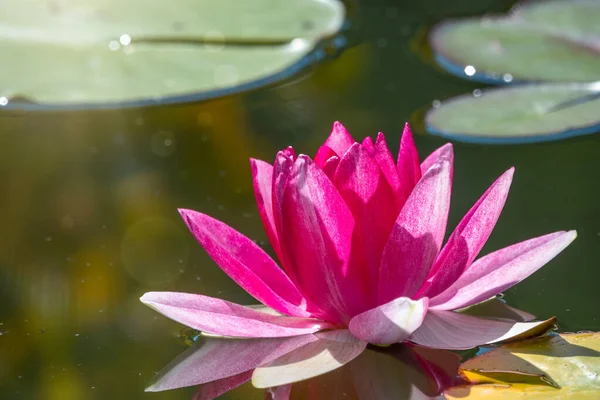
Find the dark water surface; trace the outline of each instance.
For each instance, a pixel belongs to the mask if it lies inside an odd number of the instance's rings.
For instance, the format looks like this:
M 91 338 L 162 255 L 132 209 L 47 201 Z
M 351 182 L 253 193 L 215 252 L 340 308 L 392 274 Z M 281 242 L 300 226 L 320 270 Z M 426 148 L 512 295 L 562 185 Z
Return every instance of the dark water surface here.
M 357 139 L 384 131 L 392 148 L 397 148 L 403 123 L 432 101 L 475 89 L 474 85 L 446 74 L 412 51 L 420 29 L 445 18 L 508 8 L 508 1 L 366 0 L 352 6 L 352 31 L 348 33 L 353 46 L 336 58 L 283 85 L 240 96 L 204 103 L 142 109 L 62 113 L 0 113 L 0 399 L 85 399 L 124 398 L 189 399 L 193 388 L 155 394 L 142 392 L 154 374 L 185 348 L 179 336 L 182 327 L 144 306 L 137 300 L 144 292 L 162 290 L 196 292 L 246 304 L 253 300 L 232 282 L 197 245 L 176 212 L 178 207 L 197 209 L 220 219 L 260 242 L 270 251 L 254 202 L 248 157 L 272 161 L 277 150 L 292 144 L 298 152 L 313 154 L 328 134 L 333 120 L 341 120 Z M 577 229 L 579 237 L 572 246 L 539 272 L 505 294 L 509 303 L 543 318 L 557 315 L 561 331 L 600 330 L 600 291 L 600 214 L 598 210 L 600 186 L 600 136 L 594 135 L 554 143 L 516 146 L 486 146 L 455 143 L 455 175 L 449 231 L 500 173 L 515 164 L 516 173 L 508 203 L 484 253 L 525 239 L 558 230 Z M 416 142 L 422 156 L 446 142 L 423 134 L 416 125 Z M 229 398 L 262 398 L 262 393 L 245 388 L 234 392 Z

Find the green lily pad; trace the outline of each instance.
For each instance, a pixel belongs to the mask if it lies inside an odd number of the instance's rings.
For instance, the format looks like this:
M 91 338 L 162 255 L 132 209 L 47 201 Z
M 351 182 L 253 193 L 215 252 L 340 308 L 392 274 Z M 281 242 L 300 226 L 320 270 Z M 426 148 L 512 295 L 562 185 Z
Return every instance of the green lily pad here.
M 222 0 L 174 0 L 169 3 L 147 0 L 117 1 L 113 0 L 65 1 L 24 1 L 0 7 L 0 51 L 3 55 L 0 71 L 0 106 L 25 106 L 31 104 L 46 107 L 81 107 L 199 100 L 250 89 L 287 77 L 308 64 L 318 41 L 334 35 L 340 30 L 344 20 L 344 8 L 339 0 L 250 0 L 246 1 Z
M 520 81 L 586 82 L 600 80 L 600 1 L 580 0 L 559 1 L 554 0 L 542 2 L 529 2 L 518 6 L 512 15 L 492 18 L 487 17 L 446 22 L 439 25 L 431 31 L 430 42 L 435 54 L 436 61 L 449 72 L 462 77 L 489 83 L 504 83 Z
M 555 335 L 504 345 L 466 361 L 461 366 L 461 373 L 465 379 L 475 385 L 458 387 L 447 390 L 445 394 L 448 399 L 520 399 L 525 398 L 531 400 L 556 398 L 566 400 L 597 399 L 600 392 L 600 333 L 579 333 Z M 534 375 L 544 379 L 536 381 L 531 379 Z
M 510 86 L 480 91 L 473 94 L 459 96 L 443 102 L 437 107 L 432 108 L 425 116 L 426 129 L 429 133 L 460 141 L 480 143 L 520 143 L 556 140 L 600 131 L 600 83 L 584 84 L 549 84 L 538 84 Z

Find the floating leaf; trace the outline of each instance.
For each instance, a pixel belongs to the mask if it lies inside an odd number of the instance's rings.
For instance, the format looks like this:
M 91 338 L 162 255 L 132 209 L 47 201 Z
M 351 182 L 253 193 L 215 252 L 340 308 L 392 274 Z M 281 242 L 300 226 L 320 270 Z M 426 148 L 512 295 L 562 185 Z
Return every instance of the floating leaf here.
M 432 109 L 426 114 L 426 128 L 429 133 L 465 142 L 486 143 L 514 143 L 537 142 L 561 139 L 600 131 L 600 82 L 587 84 L 535 84 L 503 87 L 483 91 L 477 95 L 464 95 L 442 102 L 440 106 Z
M 461 369 L 462 376 L 476 385 L 452 388 L 445 393 L 449 399 L 479 398 L 494 399 L 517 399 L 526 398 L 531 400 L 555 398 L 566 399 L 597 399 L 600 392 L 600 333 L 580 333 L 553 335 L 504 345 L 480 355 L 463 363 Z
M 600 2 L 587 0 L 531 2 L 519 5 L 515 13 L 507 17 L 467 19 L 443 23 L 434 28 L 430 36 L 430 42 L 434 50 L 436 61 L 448 71 L 459 76 L 485 82 L 537 81 L 580 82 L 597 81 L 600 77 Z
M 174 0 L 166 6 L 158 1 L 136 0 L 126 2 L 110 0 L 84 2 L 72 0 L 57 2 L 42 2 L 34 0 L 25 0 L 2 8 L 0 15 L 0 50 L 4 55 L 0 69 L 0 105 L 31 108 L 136 105 L 157 102 L 172 102 L 204 99 L 254 88 L 286 77 L 296 72 L 310 61 L 308 57 L 318 40 L 339 32 L 344 18 L 344 7 L 338 0 L 256 0 L 252 1 Z

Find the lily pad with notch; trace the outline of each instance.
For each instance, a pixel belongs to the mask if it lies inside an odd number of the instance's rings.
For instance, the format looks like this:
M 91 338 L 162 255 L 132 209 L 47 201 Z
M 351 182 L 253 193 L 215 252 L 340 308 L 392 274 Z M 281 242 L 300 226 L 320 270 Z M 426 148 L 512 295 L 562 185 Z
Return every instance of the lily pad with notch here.
M 517 5 L 513 12 L 507 16 L 483 17 L 444 22 L 434 28 L 429 37 L 436 61 L 449 72 L 461 77 L 486 83 L 508 83 L 520 81 L 585 82 L 600 80 L 600 2 L 594 0 L 544 1 L 525 2 Z
M 335 36 L 343 26 L 345 10 L 339 0 L 254 0 L 250 1 L 176 0 L 166 3 L 153 0 L 134 0 L 126 2 L 111 0 L 81 2 L 73 0 L 56 1 L 25 0 L 0 7 L 0 50 L 4 56 L 0 68 L 0 107 L 36 109 L 107 107 L 171 103 L 207 99 L 252 89 L 284 79 L 296 73 L 324 54 L 313 51 L 321 40 Z
M 560 84 L 556 83 L 517 85 L 483 90 L 475 96 L 471 94 L 459 96 L 442 102 L 439 106 L 429 110 L 425 117 L 426 130 L 431 134 L 465 142 L 495 144 L 528 143 L 556 140 L 600 131 L 600 82 L 584 84 L 572 83 Z

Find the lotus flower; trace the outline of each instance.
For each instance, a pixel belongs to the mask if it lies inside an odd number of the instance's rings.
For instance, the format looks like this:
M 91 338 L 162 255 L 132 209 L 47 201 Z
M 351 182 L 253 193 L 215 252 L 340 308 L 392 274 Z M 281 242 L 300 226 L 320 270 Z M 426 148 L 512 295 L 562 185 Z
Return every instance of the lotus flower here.
M 236 282 L 265 307 L 259 308 L 239 305 L 223 300 L 195 294 L 164 292 L 147 292 L 140 300 L 170 318 L 205 333 L 236 338 L 270 339 L 241 342 L 240 347 L 253 356 L 237 359 L 235 366 L 216 374 L 207 367 L 197 384 L 253 371 L 253 383 L 258 387 L 273 387 L 309 377 L 338 367 L 358 356 L 368 344 L 386 345 L 406 341 L 430 348 L 463 349 L 537 333 L 548 328 L 549 321 L 527 322 L 474 316 L 456 311 L 486 300 L 513 286 L 547 263 L 576 238 L 576 231 L 561 231 L 518 243 L 476 259 L 492 230 L 504 205 L 513 176 L 513 167 L 501 175 L 471 208 L 442 247 L 449 210 L 453 171 L 453 147 L 447 143 L 420 162 L 408 124 L 404 130 L 396 163 L 382 134 L 357 143 L 342 125 L 336 122 L 331 134 L 312 159 L 289 148 L 279 152 L 273 165 L 252 158 L 251 163 L 255 194 L 261 218 L 280 266 L 250 239 L 223 223 L 204 214 L 189 210 L 180 210 L 181 215 L 197 240 L 218 265 Z M 215 350 L 204 355 L 230 364 L 235 354 Z M 329 361 L 320 360 L 307 369 L 305 364 L 321 353 L 329 354 Z

